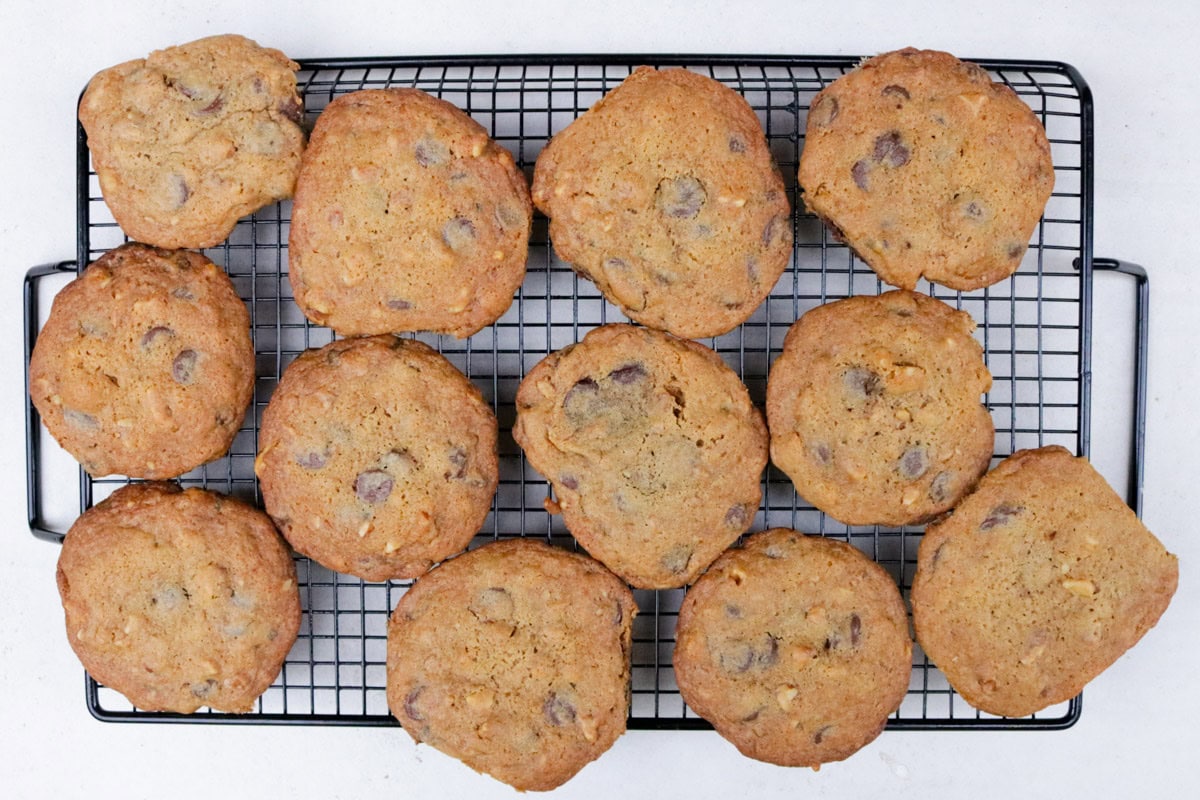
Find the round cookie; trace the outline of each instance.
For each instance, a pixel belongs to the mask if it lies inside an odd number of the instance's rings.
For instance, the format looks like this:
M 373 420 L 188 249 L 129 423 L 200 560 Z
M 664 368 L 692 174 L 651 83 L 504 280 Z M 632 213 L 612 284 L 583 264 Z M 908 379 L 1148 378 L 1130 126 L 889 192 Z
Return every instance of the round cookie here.
M 632 621 L 637 609 L 630 590 L 592 559 L 531 540 L 514 539 L 489 544 L 448 561 L 421 579 L 402 597 L 388 624 L 387 697 L 392 712 L 410 735 L 519 790 L 548 790 L 559 786 L 608 749 L 624 731 L 629 704 Z
M 748 537 L 743 548 L 727 551 L 689 590 L 680 609 L 673 662 L 679 689 L 686 703 L 746 756 L 779 765 L 812 767 L 846 758 L 876 738 L 907 692 L 911 667 L 911 645 L 905 608 L 895 583 L 882 568 L 848 544 L 778 528 Z
M 930 526 L 921 542 L 911 598 L 916 637 L 931 660 L 943 671 L 952 687 L 971 705 L 992 714 L 1022 717 L 1075 696 L 1155 625 L 1169 603 L 1178 583 L 1178 563 L 1087 461 L 1058 446 L 1016 452 L 982 479 L 977 490 L 960 504 L 949 518 Z
M 219 35 L 154 52 L 147 57 L 111 67 L 94 76 L 80 100 L 79 112 L 105 201 L 122 230 L 131 238 L 166 248 L 210 248 L 228 237 L 239 218 L 292 194 L 304 144 L 301 122 L 302 109 L 294 72 L 299 67 L 276 49 L 264 48 L 239 35 Z
M 247 713 L 278 674 L 299 630 L 301 608 L 294 566 L 289 552 L 265 514 L 236 500 L 196 488 L 183 491 L 172 483 L 147 483 L 126 486 L 84 513 L 68 531 L 58 560 L 57 582 L 64 609 L 69 642 L 86 669 L 97 681 L 124 694 L 139 710 L 191 713 L 203 706 L 231 713 Z
M 255 363 L 247 310 L 226 274 L 201 254 L 187 251 L 168 251 L 131 243 L 104 254 L 56 296 L 48 320 L 37 338 L 28 369 L 31 399 L 53 437 L 95 477 L 115 473 L 152 480 L 178 476 L 227 452 L 242 422 L 253 392 Z
M 756 114 L 738 93 L 711 78 L 682 69 L 656 70 L 642 66 L 583 115 L 553 137 L 536 162 L 532 196 L 538 208 L 550 218 L 550 235 L 559 256 L 596 284 L 605 297 L 633 320 L 687 338 L 717 336 L 749 319 L 776 283 L 792 253 L 792 226 L 789 203 Z
M 297 183 L 289 243 L 289 276 L 297 303 L 309 319 L 346 335 L 422 330 L 466 337 L 491 324 L 507 310 L 524 277 L 532 212 L 526 180 L 507 150 L 496 144 L 479 124 L 451 104 L 415 89 L 360 90 L 333 100 L 318 117 Z
M 912 290 L 921 277 L 954 289 L 969 290 L 991 285 L 1016 272 L 1054 186 L 1054 170 L 1045 129 L 1028 106 L 1007 86 L 992 82 L 986 70 L 943 52 L 906 49 L 870 58 L 813 97 L 798 174 L 806 207 L 827 222 L 886 283 Z
M 770 369 L 767 391 L 767 411 L 772 461 L 792 479 L 798 493 L 816 508 L 850 525 L 903 525 L 923 522 L 951 508 L 978 480 L 988 466 L 994 444 L 994 423 L 979 398 L 992 384 L 981 350 L 971 333 L 975 326 L 970 316 L 928 296 L 901 290 L 874 296 L 855 296 L 811 309 L 789 329 L 782 352 Z
M 336 341 L 320 349 L 306 351 L 287 367 L 264 413 L 255 468 L 266 509 L 294 548 L 331 569 L 373 581 L 420 576 L 438 561 L 464 549 L 486 519 L 498 483 L 497 424 L 493 412 L 474 385 L 438 353 L 420 342 L 387 335 Z
M 649 329 L 625 325 L 608 325 L 592 330 L 580 343 L 545 357 L 523 380 L 517 392 L 517 418 L 512 432 L 531 465 L 549 479 L 567 527 L 589 553 L 637 588 L 672 588 L 689 583 L 750 526 L 761 499 L 760 478 L 767 459 L 767 434 L 761 416 L 738 377 L 714 352 L 699 344 Z

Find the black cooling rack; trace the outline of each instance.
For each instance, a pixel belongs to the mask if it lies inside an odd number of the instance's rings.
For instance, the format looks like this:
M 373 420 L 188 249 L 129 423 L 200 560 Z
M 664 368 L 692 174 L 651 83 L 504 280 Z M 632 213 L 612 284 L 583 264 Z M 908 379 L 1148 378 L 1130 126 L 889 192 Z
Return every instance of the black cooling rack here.
M 754 317 L 729 334 L 704 341 L 741 375 L 759 406 L 764 402 L 767 371 L 791 323 L 809 308 L 854 294 L 876 294 L 885 289 L 872 272 L 799 205 L 795 180 L 809 103 L 815 94 L 858 62 L 847 57 L 625 56 L 434 57 L 303 61 L 298 75 L 309 125 L 334 97 L 360 89 L 415 85 L 464 109 L 511 152 L 528 177 L 545 142 L 641 64 L 687 67 L 721 80 L 742 94 L 759 115 L 793 203 L 795 244 L 791 265 Z M 1140 512 L 1147 283 L 1139 267 L 1092 257 L 1092 103 L 1087 85 L 1075 69 L 1059 62 L 983 60 L 981 64 L 1028 102 L 1049 132 L 1056 174 L 1056 187 L 1017 275 L 983 291 L 960 293 L 922 283 L 922 290 L 972 314 L 995 383 L 985 400 L 996 424 L 996 460 L 1022 448 L 1057 443 L 1086 456 L 1090 447 L 1092 270 L 1116 269 L 1139 277 L 1138 374 L 1130 496 Z M 246 716 L 204 712 L 189 716 L 139 711 L 117 693 L 87 678 L 87 708 L 101 720 L 391 725 L 385 698 L 386 619 L 409 582 L 367 583 L 296 557 L 304 613 L 300 634 L 277 680 Z M 516 388 L 522 376 L 547 353 L 577 341 L 592 327 L 626 318 L 552 253 L 544 217 L 536 215 L 526 278 L 511 309 L 497 323 L 466 340 L 420 335 L 470 377 L 494 406 L 501 426 L 501 481 L 494 505 L 476 542 L 515 536 L 535 537 L 566 547 L 576 546 L 560 521 L 542 508 L 549 485 L 527 465 L 511 436 Z M 258 376 L 252 408 L 228 455 L 180 478 L 180 483 L 228 493 L 261 504 L 253 471 L 260 417 L 282 370 L 300 351 L 330 342 L 330 330 L 309 324 L 293 302 L 286 274 L 290 202 L 272 205 L 241 221 L 226 243 L 204 252 L 227 270 L 251 312 Z M 641 612 L 634 627 L 630 728 L 684 729 L 709 727 L 681 702 L 671 666 L 675 627 L 683 590 L 634 592 Z M 800 499 L 785 475 L 770 466 L 752 531 L 781 525 L 850 542 L 886 568 L 908 597 L 922 528 L 848 527 L 826 517 Z M 1080 697 L 1023 719 L 997 718 L 969 708 L 916 646 L 909 692 L 887 727 L 894 729 L 989 728 L 1064 728 L 1079 719 Z M 32 269 L 25 282 L 26 362 L 38 329 L 38 281 L 49 274 L 75 271 L 126 240 L 102 200 L 81 127 L 78 134 L 78 236 L 76 261 Z M 43 522 L 42 497 L 52 484 L 41 448 L 47 437 L 27 402 L 28 517 L 34 535 L 59 542 L 63 536 Z M 125 479 L 93 479 L 78 470 L 81 512 L 125 483 Z

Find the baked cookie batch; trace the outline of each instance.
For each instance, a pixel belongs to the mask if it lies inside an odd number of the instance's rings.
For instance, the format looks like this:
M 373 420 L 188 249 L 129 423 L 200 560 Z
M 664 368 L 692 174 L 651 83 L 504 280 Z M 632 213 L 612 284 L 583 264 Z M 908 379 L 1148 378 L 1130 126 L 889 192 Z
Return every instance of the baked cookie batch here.
M 551 790 L 605 751 L 626 729 L 635 588 L 689 587 L 679 614 L 673 663 L 682 698 L 746 755 L 776 764 L 814 766 L 848 757 L 876 737 L 907 692 L 913 649 L 904 602 L 893 578 L 851 545 L 777 528 L 730 548 L 755 522 L 768 455 L 809 503 L 847 525 L 924 525 L 911 601 L 916 639 L 966 701 L 987 712 L 1021 717 L 1071 697 L 1155 625 L 1176 588 L 1178 564 L 1087 462 L 1056 446 L 1014 454 L 989 473 L 995 430 L 981 399 L 992 383 L 969 315 L 913 290 L 921 278 L 960 290 L 989 286 L 1016 271 L 1054 184 L 1047 136 L 1029 107 L 980 68 L 944 53 L 906 49 L 867 60 L 813 98 L 798 175 L 805 204 L 897 291 L 821 305 L 795 322 L 769 375 L 765 418 L 738 377 L 714 351 L 690 339 L 724 334 L 749 319 L 782 275 L 793 250 L 793 214 L 756 114 L 737 92 L 693 71 L 640 68 L 551 140 L 537 160 L 531 191 L 511 155 L 460 109 L 415 89 L 362 90 L 332 100 L 305 141 L 292 61 L 239 36 L 218 36 L 157 52 L 97 74 L 78 109 L 107 205 L 132 242 L 104 255 L 58 296 L 30 360 L 30 395 L 52 435 L 93 475 L 175 478 L 225 453 L 245 418 L 255 379 L 248 315 L 227 275 L 195 250 L 222 242 L 240 216 L 294 194 L 287 266 L 296 302 L 309 319 L 348 337 L 302 354 L 286 368 L 263 416 L 255 465 L 266 513 L 211 492 L 157 482 L 128 485 L 82 515 L 68 533 L 57 567 L 69 641 L 90 673 L 143 709 L 248 711 L 274 679 L 299 630 L 300 600 L 289 546 L 330 568 L 369 580 L 417 579 L 392 614 L 388 632 L 388 705 L 409 734 L 519 789 Z M 533 205 L 547 215 L 556 252 L 639 325 L 604 325 L 531 367 L 517 391 L 513 438 L 554 490 L 547 502 L 591 557 L 520 538 L 465 551 L 489 512 L 498 483 L 497 418 L 479 390 L 437 351 L 395 333 L 426 330 L 465 338 L 498 320 L 523 280 Z

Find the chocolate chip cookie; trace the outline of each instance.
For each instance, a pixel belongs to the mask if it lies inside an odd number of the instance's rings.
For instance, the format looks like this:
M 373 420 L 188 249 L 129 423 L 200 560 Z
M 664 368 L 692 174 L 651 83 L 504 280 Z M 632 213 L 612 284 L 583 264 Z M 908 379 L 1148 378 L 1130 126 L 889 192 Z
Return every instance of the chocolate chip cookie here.
M 972 290 L 993 284 L 1016 272 L 1055 183 L 1050 147 L 1043 126 L 1031 110 L 1008 86 L 993 82 L 985 70 L 945 53 L 907 49 L 872 57 L 815 96 L 809 114 L 798 176 L 806 206 L 830 225 L 885 282 L 911 290 L 921 277 L 954 289 Z
M 287 367 L 263 415 L 256 468 L 266 509 L 293 547 L 331 569 L 374 581 L 422 575 L 433 563 L 462 550 L 476 534 L 489 512 L 498 481 L 497 424 L 494 414 L 474 385 L 437 352 L 417 341 L 386 335 L 335 341 L 318 350 L 306 351 Z
M 491 140 L 480 125 L 451 104 L 415 89 L 362 90 L 334 99 L 319 116 L 298 179 L 289 244 L 289 276 L 297 303 L 309 319 L 346 335 L 424 330 L 466 337 L 491 324 L 507 310 L 524 276 L 532 214 L 527 183 L 508 151 Z
M 580 343 L 545 357 L 523 380 L 517 392 L 517 419 L 512 432 L 532 466 L 549 479 L 557 499 L 550 506 L 563 514 L 567 528 L 592 555 L 637 588 L 668 588 L 686 585 L 751 525 L 761 497 L 760 477 L 767 460 L 767 434 L 762 418 L 736 374 L 710 348 L 657 331 L 626 325 L 607 325 L 591 331 Z
M 301 610 L 294 566 L 289 552 L 265 514 L 236 500 L 199 489 L 182 490 L 172 483 L 150 483 L 125 486 L 85 513 L 69 529 L 58 560 L 57 582 L 64 609 L 69 643 L 94 679 L 124 694 L 139 710 L 191 713 L 203 706 L 224 712 L 247 713 L 278 674 L 299 630 Z
M 131 243 L 103 255 L 56 296 L 48 319 L 37 339 L 29 366 L 29 387 L 32 400 L 52 436 L 95 477 L 115 473 L 142 478 L 160 479 L 178 476 L 228 451 L 252 397 L 255 364 L 247 311 L 226 274 L 201 254 L 188 251 L 169 251 Z
M 566 129 L 556 134 L 537 160 L 533 186 L 534 203 L 550 218 L 550 234 L 556 251 L 634 321 L 687 338 L 715 336 L 731 330 L 751 316 L 781 276 L 792 251 L 792 219 L 785 191 L 755 112 L 739 94 L 710 78 L 682 69 L 658 71 L 642 66 Z
M 280 52 L 236 35 L 220 35 L 153 52 L 147 58 L 130 61 L 102 71 L 91 80 L 80 102 L 79 113 L 106 203 L 123 231 L 132 238 L 164 248 L 208 248 L 227 238 L 239 218 L 292 194 L 303 148 L 302 109 L 294 73 L 299 67 Z
M 419 580 L 399 601 L 388 627 L 387 694 L 389 707 L 415 741 L 428 744 L 518 789 L 545 791 L 562 784 L 608 749 L 624 731 L 629 704 L 632 621 L 637 609 L 629 589 L 594 560 L 531 540 L 516 539 L 489 544 L 450 560 Z
M 928 656 L 944 672 L 952 687 L 976 708 L 998 715 L 1024 716 L 1073 697 L 1151 629 L 1168 606 L 1178 583 L 1178 562 L 1148 530 L 1088 462 L 1059 446 L 1017 452 L 995 468 L 946 520 L 930 526 L 921 542 L 912 593 L 913 618 L 917 637 Z
M 907 692 L 911 667 L 911 645 L 905 608 L 896 585 L 883 569 L 850 545 L 781 528 L 749 536 L 744 547 L 726 552 L 689 590 L 680 609 L 674 658 L 675 673 L 683 700 L 747 756 L 779 765 L 812 767 L 846 758 L 876 738 Z
M 818 509 L 849 525 L 903 525 L 925 521 L 949 509 L 972 488 L 986 469 L 994 446 L 994 427 L 989 413 L 979 400 L 992 384 L 980 347 L 971 334 L 975 326 L 970 316 L 930 297 L 902 290 L 876 296 L 858 296 L 820 306 L 806 313 L 789 331 L 781 354 L 770 369 L 767 391 L 767 411 L 772 461 L 791 478 L 799 494 Z

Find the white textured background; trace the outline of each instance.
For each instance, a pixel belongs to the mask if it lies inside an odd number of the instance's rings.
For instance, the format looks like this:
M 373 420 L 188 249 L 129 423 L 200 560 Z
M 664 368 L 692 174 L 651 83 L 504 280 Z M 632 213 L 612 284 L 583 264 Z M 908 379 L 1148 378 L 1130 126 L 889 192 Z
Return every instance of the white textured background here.
M 82 671 L 65 641 L 53 575 L 57 548 L 31 538 L 25 530 L 20 281 L 29 265 L 74 257 L 74 112 L 77 95 L 94 71 L 162 47 L 217 33 L 238 32 L 297 57 L 472 53 L 593 52 L 869 54 L 910 44 L 949 50 L 964 57 L 1053 59 L 1073 63 L 1091 84 L 1096 110 L 1095 253 L 1142 262 L 1151 274 L 1152 300 L 1145 522 L 1181 559 L 1181 587 L 1163 620 L 1144 642 L 1086 689 L 1082 721 L 1068 732 L 889 732 L 848 761 L 813 771 L 782 769 L 746 760 L 713 733 L 630 733 L 556 794 L 562 797 L 1003 797 L 1200 797 L 1200 681 L 1200 595 L 1195 578 L 1200 552 L 1193 502 L 1200 430 L 1192 414 L 1199 390 L 1196 249 L 1200 86 L 1192 57 L 1200 21 L 1198 3 L 1058 2 L 1051 0 L 989 4 L 893 2 L 629 3 L 510 2 L 493 4 L 377 2 L 250 2 L 78 4 L 49 0 L 0 0 L 0 267 L 5 273 L 0 305 L 7 329 L 0 339 L 0 441 L 7 443 L 0 472 L 0 797 L 513 797 L 513 791 L 424 746 L 418 748 L 398 729 L 322 729 L 313 727 L 106 725 L 93 721 L 84 707 Z M 1111 276 L 1097 278 L 1094 459 L 1111 480 L 1121 479 L 1132 325 L 1129 284 Z

